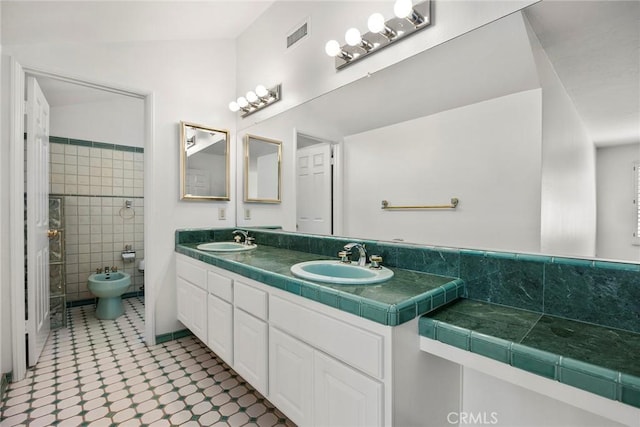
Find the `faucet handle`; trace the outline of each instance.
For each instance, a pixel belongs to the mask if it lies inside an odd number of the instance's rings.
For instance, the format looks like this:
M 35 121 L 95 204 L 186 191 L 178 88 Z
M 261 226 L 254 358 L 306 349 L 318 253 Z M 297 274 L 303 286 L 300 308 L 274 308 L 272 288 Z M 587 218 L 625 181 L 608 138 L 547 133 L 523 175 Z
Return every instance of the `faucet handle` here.
M 254 244 L 255 240 L 255 238 L 253 237 L 248 237 L 245 239 L 245 243 L 246 245 L 250 245 Z
M 112 272 L 116 272 L 118 271 L 118 267 L 116 266 L 112 266 L 111 269 Z
M 239 244 L 242 239 L 240 235 L 238 234 L 237 233 L 234 237 L 234 241 Z
M 338 257 L 340 257 L 340 262 L 345 263 L 349 263 L 352 261 L 350 260 L 351 252 L 349 251 L 343 250 L 345 251 L 342 251 L 338 252 Z
M 99 267 L 97 268 L 96 269 L 96 274 L 101 274 L 103 271 L 103 269 Z
M 371 263 L 370 268 L 375 269 L 380 269 L 382 268 L 380 264 L 381 263 L 383 259 L 381 256 L 377 255 L 371 255 L 370 259 Z

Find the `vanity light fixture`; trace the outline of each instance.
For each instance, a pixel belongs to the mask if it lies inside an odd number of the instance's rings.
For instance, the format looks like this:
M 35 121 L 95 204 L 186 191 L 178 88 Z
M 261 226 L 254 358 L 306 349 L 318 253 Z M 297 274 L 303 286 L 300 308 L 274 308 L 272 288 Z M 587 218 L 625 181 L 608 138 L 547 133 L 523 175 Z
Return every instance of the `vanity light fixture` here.
M 259 85 L 253 90 L 246 93 L 245 96 L 241 96 L 228 104 L 228 108 L 233 112 L 241 111 L 241 117 L 245 117 L 258 111 L 265 107 L 270 105 L 280 100 L 281 98 L 281 84 L 278 84 L 268 89 L 264 85 Z
M 394 17 L 387 20 L 379 13 L 372 14 L 367 21 L 368 32 L 362 35 L 357 28 L 350 28 L 345 35 L 346 44 L 342 45 L 336 40 L 330 40 L 325 46 L 325 52 L 330 56 L 335 58 L 335 68 L 338 70 L 359 60 L 370 54 L 378 51 L 387 46 L 431 25 L 433 19 L 430 10 L 431 0 L 424 0 L 414 5 L 412 0 L 396 0 L 394 7 Z

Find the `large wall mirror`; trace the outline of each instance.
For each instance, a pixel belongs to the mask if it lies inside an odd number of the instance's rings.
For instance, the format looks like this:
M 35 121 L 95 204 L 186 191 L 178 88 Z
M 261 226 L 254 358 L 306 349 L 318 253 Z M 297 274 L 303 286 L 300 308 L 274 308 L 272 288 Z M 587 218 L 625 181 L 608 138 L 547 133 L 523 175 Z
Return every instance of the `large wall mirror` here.
M 296 173 L 302 147 L 300 135 L 312 136 L 315 141 L 331 141 L 338 147 L 329 204 L 333 209 L 336 234 L 357 238 L 411 242 L 440 246 L 635 261 L 640 261 L 637 193 L 633 167 L 640 158 L 640 1 L 564 1 L 542 1 L 245 129 L 250 134 L 268 134 L 283 141 L 285 148 L 285 199 L 279 215 L 264 211 L 265 226 L 279 220 L 285 230 L 295 231 L 301 223 L 296 205 Z M 457 209 L 390 211 L 381 209 L 382 199 L 394 205 L 436 205 L 448 203 L 453 196 L 459 198 Z M 259 225 L 260 215 L 254 208 L 252 224 Z
M 230 200 L 229 191 L 230 140 L 228 131 L 182 121 L 180 125 L 181 133 L 180 141 L 181 159 L 181 200 Z
M 247 134 L 244 138 L 244 150 L 245 154 L 244 167 L 244 201 L 258 203 L 281 203 L 281 174 L 282 142 L 275 140 L 259 136 Z

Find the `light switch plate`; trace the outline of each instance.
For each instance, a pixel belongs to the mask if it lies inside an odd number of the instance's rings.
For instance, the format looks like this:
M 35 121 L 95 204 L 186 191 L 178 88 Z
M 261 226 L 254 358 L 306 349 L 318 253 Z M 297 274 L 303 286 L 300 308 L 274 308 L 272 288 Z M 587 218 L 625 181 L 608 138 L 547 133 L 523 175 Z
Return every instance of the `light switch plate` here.
M 247 220 L 251 220 L 251 210 L 249 209 L 245 209 L 244 212 L 244 219 Z
M 226 209 L 224 208 L 219 208 L 218 211 L 218 219 L 221 220 L 225 220 L 226 218 Z

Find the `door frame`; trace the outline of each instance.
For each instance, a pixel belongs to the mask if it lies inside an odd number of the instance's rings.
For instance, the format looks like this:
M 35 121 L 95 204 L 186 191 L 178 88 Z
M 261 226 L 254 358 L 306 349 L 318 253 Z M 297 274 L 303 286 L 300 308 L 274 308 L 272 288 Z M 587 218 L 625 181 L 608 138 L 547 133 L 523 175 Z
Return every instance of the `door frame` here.
M 12 359 L 12 381 L 20 381 L 25 377 L 27 369 L 25 337 L 26 330 L 25 313 L 25 290 L 24 269 L 25 265 L 24 244 L 24 123 L 25 103 L 24 99 L 26 75 L 51 78 L 144 100 L 144 194 L 145 204 L 153 206 L 154 196 L 153 179 L 154 129 L 154 92 L 127 88 L 114 84 L 97 82 L 21 65 L 12 55 L 10 59 L 9 108 L 10 119 L 9 128 L 10 135 L 9 146 L 10 168 L 9 172 L 10 270 L 11 283 L 10 288 L 11 311 Z M 145 340 L 148 345 L 155 345 L 155 291 L 145 277 Z M 150 209 L 144 209 L 144 247 L 150 247 L 149 237 L 154 220 Z M 147 267 L 154 265 L 148 251 L 145 255 L 145 263 Z

